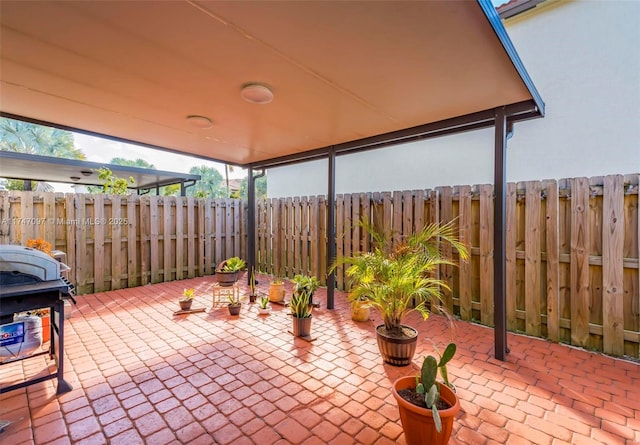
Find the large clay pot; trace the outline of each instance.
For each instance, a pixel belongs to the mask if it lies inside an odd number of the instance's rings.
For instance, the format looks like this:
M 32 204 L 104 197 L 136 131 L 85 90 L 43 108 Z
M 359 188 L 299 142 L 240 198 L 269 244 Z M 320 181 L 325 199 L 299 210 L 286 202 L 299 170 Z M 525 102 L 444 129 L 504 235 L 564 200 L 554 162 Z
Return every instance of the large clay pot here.
M 415 376 L 406 376 L 398 379 L 394 382 L 392 390 L 393 395 L 397 402 L 407 445 L 443 445 L 448 443 L 452 431 L 454 419 L 460 408 L 459 400 L 454 392 L 447 385 L 440 384 L 440 397 L 448 402 L 451 406 L 450 408 L 438 411 L 442 422 L 442 431 L 438 433 L 435 427 L 431 410 L 415 405 L 402 398 L 397 391 L 408 388 L 415 388 L 416 382 Z
M 304 318 L 292 317 L 293 323 L 293 334 L 296 336 L 305 337 L 310 335 L 311 321 L 311 317 Z
M 269 302 L 283 302 L 285 295 L 284 283 L 282 282 L 275 283 L 271 282 L 269 289 Z
M 403 325 L 404 331 L 409 331 L 411 335 L 401 338 L 391 337 L 383 333 L 385 325 L 383 324 L 376 327 L 377 340 L 378 346 L 384 362 L 396 366 L 406 366 L 411 363 L 415 353 L 418 333 L 414 328 Z
M 217 270 L 215 275 L 219 285 L 225 287 L 229 287 L 234 285 L 238 279 L 239 272 L 229 272 Z
M 353 321 L 360 322 L 365 322 L 369 320 L 370 316 L 370 309 L 366 301 L 356 301 L 352 303 L 351 317 Z

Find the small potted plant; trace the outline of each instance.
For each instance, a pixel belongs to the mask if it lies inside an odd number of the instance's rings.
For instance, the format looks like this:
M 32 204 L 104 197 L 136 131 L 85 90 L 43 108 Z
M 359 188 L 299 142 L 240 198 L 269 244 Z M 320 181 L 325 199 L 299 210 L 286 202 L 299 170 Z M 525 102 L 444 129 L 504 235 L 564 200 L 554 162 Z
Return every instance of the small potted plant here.
M 278 278 L 274 278 L 270 283 L 269 288 L 269 302 L 281 302 L 285 299 L 285 294 L 284 283 L 282 279 Z
M 258 313 L 262 315 L 270 314 L 271 310 L 271 305 L 269 304 L 269 300 L 268 296 L 264 295 L 258 299 Z
M 230 315 L 239 315 L 241 308 L 241 303 L 236 293 L 235 292 L 228 296 L 229 301 L 228 306 L 228 308 Z
M 256 283 L 255 274 L 255 270 L 256 269 L 252 268 L 250 277 L 249 282 L 250 291 L 249 298 L 249 302 L 252 303 L 256 302 L 257 296 Z
M 313 305 L 313 296 L 315 292 L 319 286 L 319 282 L 315 276 L 299 275 L 294 276 L 293 280 L 294 286 L 293 293 L 304 293 L 308 294 L 308 304 Z
M 366 296 L 362 295 L 362 296 L 350 300 L 351 302 L 351 317 L 353 321 L 360 322 L 365 322 L 369 320 L 370 316 L 370 307 Z
M 193 301 L 194 295 L 195 292 L 193 288 L 183 289 L 183 294 L 181 298 L 179 299 L 179 303 L 181 310 L 186 311 L 190 310 Z
M 231 257 L 219 264 L 216 269 L 217 282 L 221 286 L 226 287 L 233 286 L 237 282 L 240 273 L 246 266 L 246 262 L 238 257 Z
M 318 288 L 319 284 L 316 278 L 312 276 L 297 275 L 294 278 L 295 285 L 290 304 L 289 304 L 293 322 L 293 336 L 308 337 L 310 334 L 312 311 L 311 299 L 314 292 Z
M 449 382 L 446 366 L 456 352 L 456 347 L 455 343 L 450 343 L 438 360 L 433 356 L 429 355 L 424 360 L 419 375 L 401 377 L 394 382 L 392 389 L 393 395 L 397 402 L 406 442 L 410 445 L 443 445 L 448 443 L 452 431 L 454 418 L 460 408 L 459 400 L 455 393 L 455 387 Z M 443 382 L 436 382 L 439 371 Z

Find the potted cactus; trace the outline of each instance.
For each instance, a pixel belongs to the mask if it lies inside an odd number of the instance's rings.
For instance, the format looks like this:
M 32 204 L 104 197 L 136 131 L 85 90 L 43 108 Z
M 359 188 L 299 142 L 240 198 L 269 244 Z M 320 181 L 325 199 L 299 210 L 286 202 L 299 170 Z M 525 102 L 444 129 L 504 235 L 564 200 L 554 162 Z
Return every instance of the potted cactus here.
M 193 301 L 194 295 L 195 292 L 193 288 L 188 288 L 190 289 L 185 289 L 184 288 L 182 297 L 179 299 L 179 303 L 181 310 L 186 311 L 190 310 Z
M 448 443 L 452 431 L 454 418 L 460 408 L 460 404 L 455 392 L 455 387 L 449 382 L 446 366 L 456 352 L 456 347 L 455 343 L 450 343 L 438 360 L 430 355 L 424 359 L 419 375 L 401 377 L 394 382 L 392 392 L 397 402 L 407 445 L 443 445 Z M 442 378 L 441 382 L 436 381 L 439 372 Z

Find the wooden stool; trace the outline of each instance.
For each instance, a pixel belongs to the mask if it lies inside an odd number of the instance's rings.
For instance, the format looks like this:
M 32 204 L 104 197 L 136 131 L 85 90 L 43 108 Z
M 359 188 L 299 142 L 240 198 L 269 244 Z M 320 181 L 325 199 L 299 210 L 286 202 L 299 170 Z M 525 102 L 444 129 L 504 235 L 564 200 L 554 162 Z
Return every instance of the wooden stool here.
M 229 297 L 230 297 L 237 301 L 239 300 L 239 287 L 237 283 L 232 286 L 221 286 L 217 283 L 213 284 L 212 297 L 212 308 L 220 305 L 225 306 L 229 303 Z

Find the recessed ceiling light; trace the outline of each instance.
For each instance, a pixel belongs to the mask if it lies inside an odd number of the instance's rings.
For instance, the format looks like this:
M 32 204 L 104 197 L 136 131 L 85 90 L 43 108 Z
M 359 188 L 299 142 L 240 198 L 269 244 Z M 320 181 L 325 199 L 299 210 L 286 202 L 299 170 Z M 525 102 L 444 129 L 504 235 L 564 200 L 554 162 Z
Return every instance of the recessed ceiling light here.
M 241 90 L 241 97 L 246 101 L 250 103 L 259 104 L 267 104 L 273 101 L 274 96 L 272 91 L 266 86 L 261 84 L 254 83 L 244 84 Z
M 91 176 L 93 172 L 89 170 L 82 170 L 81 173 L 84 176 Z
M 212 127 L 212 121 L 208 117 L 197 115 L 190 115 L 186 117 L 187 120 L 193 127 L 201 129 L 208 129 Z
M 78 181 L 82 178 L 76 176 L 72 176 L 69 178 L 73 181 Z

